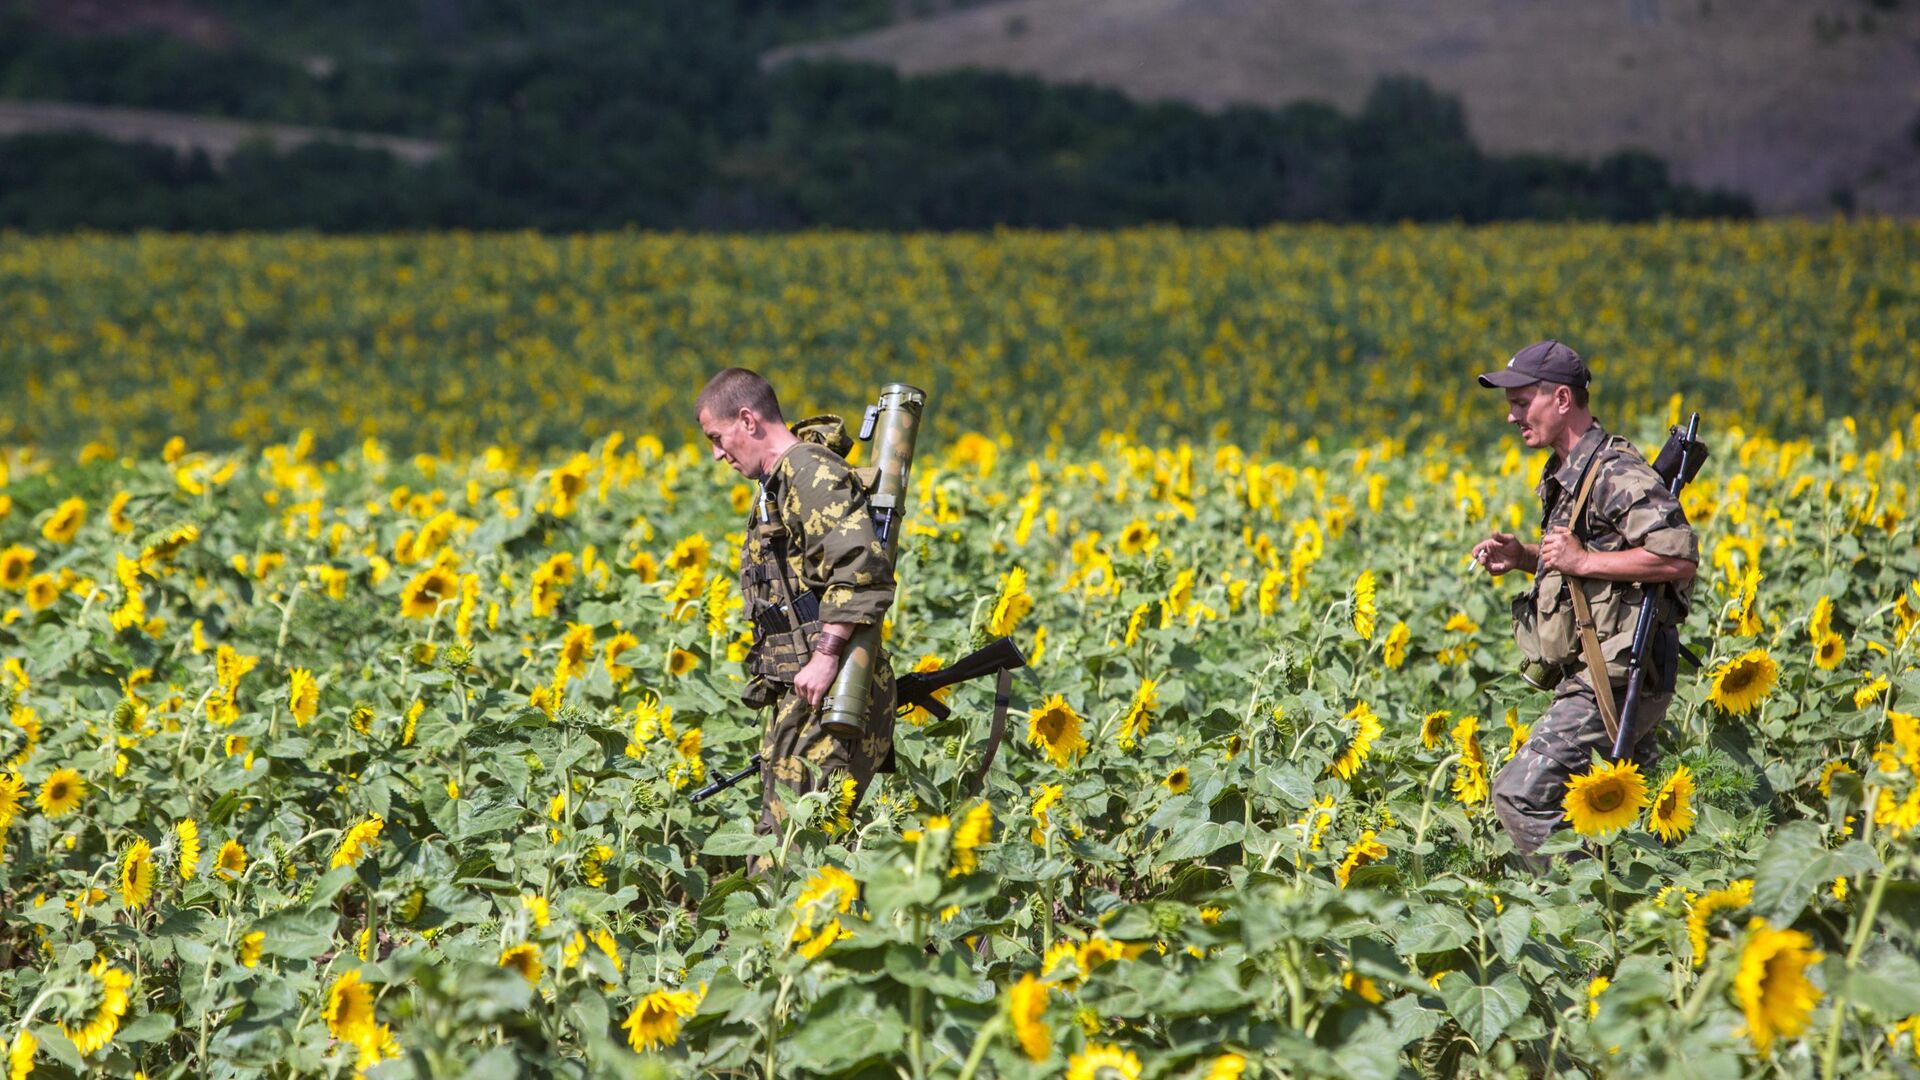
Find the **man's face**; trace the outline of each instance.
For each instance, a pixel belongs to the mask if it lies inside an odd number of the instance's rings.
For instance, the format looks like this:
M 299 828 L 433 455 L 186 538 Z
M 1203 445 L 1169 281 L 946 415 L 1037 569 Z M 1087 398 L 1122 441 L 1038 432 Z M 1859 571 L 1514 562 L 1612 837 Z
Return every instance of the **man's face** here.
M 1571 405 L 1571 392 L 1557 384 L 1535 383 L 1526 386 L 1510 388 L 1505 391 L 1509 406 L 1508 421 L 1518 427 L 1523 441 L 1528 448 L 1539 449 L 1555 445 L 1567 423 L 1567 414 Z
M 757 444 L 751 432 L 754 427 L 750 410 L 743 408 L 732 414 L 716 419 L 706 408 L 700 411 L 697 418 L 710 444 L 712 457 L 725 462 L 748 480 L 759 480 L 763 471 Z

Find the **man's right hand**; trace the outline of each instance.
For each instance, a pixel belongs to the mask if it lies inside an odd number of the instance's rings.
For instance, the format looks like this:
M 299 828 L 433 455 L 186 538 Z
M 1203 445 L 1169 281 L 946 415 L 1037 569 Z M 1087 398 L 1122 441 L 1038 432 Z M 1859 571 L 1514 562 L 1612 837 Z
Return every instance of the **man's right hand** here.
M 1496 576 L 1518 569 L 1530 570 L 1529 550 L 1514 534 L 1496 531 L 1477 545 L 1472 552 L 1474 562 Z

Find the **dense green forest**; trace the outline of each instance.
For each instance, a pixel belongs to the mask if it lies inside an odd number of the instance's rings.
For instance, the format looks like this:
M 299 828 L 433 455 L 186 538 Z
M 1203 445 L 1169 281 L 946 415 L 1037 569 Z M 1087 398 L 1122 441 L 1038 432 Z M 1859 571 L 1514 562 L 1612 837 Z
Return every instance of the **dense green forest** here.
M 155 34 L 75 34 L 19 7 L 0 15 L 0 97 L 114 104 L 441 139 L 447 150 L 426 166 L 408 166 L 379 151 L 315 144 L 286 154 L 254 146 L 223 162 L 71 133 L 0 138 L 0 226 L 27 229 L 109 228 L 354 230 L 451 227 L 778 229 L 815 226 L 918 229 L 1135 224 L 1248 225 L 1294 220 L 1364 221 L 1747 216 L 1745 198 L 1675 185 L 1658 159 L 1627 152 L 1596 162 L 1488 155 L 1473 145 L 1459 104 L 1414 80 L 1384 80 L 1354 116 L 1317 104 L 1207 112 L 1181 105 L 1136 103 L 1114 92 L 981 72 L 912 77 L 853 63 L 806 63 L 762 69 L 761 53 L 782 42 L 871 25 L 892 9 L 884 0 L 705 0 L 697 4 L 419 0 L 413 3 L 218 0 L 234 40 L 204 45 Z

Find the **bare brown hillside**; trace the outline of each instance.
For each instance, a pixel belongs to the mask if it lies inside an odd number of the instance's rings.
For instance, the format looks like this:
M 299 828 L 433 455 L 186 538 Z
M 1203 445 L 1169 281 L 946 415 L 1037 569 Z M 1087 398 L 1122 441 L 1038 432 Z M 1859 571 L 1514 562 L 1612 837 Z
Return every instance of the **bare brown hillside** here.
M 1411 74 L 1463 99 L 1476 139 L 1494 152 L 1539 151 L 1591 156 L 1627 147 L 1644 148 L 1668 160 L 1681 180 L 1745 191 L 1768 213 L 1829 213 L 1834 192 L 1848 192 L 1860 209 L 1920 213 L 1920 10 L 1884 11 L 1858 0 L 1003 0 L 900 24 L 848 39 L 791 49 L 768 59 L 828 55 L 886 63 L 912 74 L 974 65 L 1112 86 L 1141 99 L 1176 99 L 1207 107 L 1320 99 L 1354 109 L 1380 75 Z

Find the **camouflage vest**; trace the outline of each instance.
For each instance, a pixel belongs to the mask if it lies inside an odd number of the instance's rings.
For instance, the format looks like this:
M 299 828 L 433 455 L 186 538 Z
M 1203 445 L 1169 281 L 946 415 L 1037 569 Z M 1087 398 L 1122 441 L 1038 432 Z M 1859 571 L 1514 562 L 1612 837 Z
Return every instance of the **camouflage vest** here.
M 1524 658 L 1556 670 L 1574 671 L 1582 662 L 1571 589 L 1580 588 L 1587 599 L 1611 679 L 1617 681 L 1626 678 L 1624 654 L 1630 648 L 1638 612 L 1647 587 L 1637 583 L 1569 577 L 1550 569 L 1537 574 L 1528 588 L 1512 600 L 1515 640 Z M 1600 516 L 1593 505 L 1601 497 L 1597 488 L 1582 506 L 1574 491 L 1563 491 L 1551 498 L 1543 479 L 1542 535 L 1552 528 L 1567 527 L 1591 550 L 1622 551 L 1625 543 Z M 1669 628 L 1684 620 L 1687 595 L 1663 584 L 1656 586 L 1656 625 Z M 1611 457 L 1626 455 L 1644 461 L 1631 440 L 1605 432 L 1584 469 L 1603 470 Z
M 754 641 L 747 658 L 748 674 L 771 682 L 789 685 L 811 656 L 812 642 L 820 629 L 818 595 L 806 586 L 801 559 L 802 543 L 782 518 L 779 495 L 762 482 L 750 510 L 742 554 L 740 584 L 745 610 L 754 628 Z M 823 415 L 800 421 L 791 428 L 797 437 L 843 456 L 854 446 L 841 418 Z

